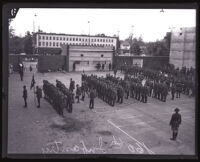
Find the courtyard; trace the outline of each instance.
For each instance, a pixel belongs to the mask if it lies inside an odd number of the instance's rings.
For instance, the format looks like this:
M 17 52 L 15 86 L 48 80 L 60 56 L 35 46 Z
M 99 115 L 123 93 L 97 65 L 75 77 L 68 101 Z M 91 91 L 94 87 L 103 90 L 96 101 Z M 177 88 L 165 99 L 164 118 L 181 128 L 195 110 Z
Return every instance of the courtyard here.
M 37 108 L 37 103 L 32 89 L 30 91 L 30 86 L 33 73 L 27 71 L 24 74 L 24 82 L 20 81 L 20 77 L 18 73 L 11 74 L 9 79 L 8 131 L 8 153 L 27 153 L 50 154 L 54 153 L 71 154 L 145 154 L 168 155 L 195 155 L 195 99 L 181 94 L 181 98 L 171 100 L 171 94 L 167 95 L 167 102 L 163 102 L 148 96 L 148 103 L 143 103 L 131 98 L 125 99 L 123 104 L 117 104 L 113 107 L 109 106 L 108 104 L 97 98 L 95 100 L 95 106 L 93 110 L 89 110 L 89 99 L 87 95 L 85 101 L 73 104 L 73 110 L 71 114 L 64 110 L 64 118 L 59 116 L 50 104 L 46 100 L 42 98 L 41 103 L 41 108 Z M 81 72 L 70 73 L 52 72 L 50 73 L 34 73 L 35 77 L 36 85 L 43 86 L 43 79 L 47 80 L 51 83 L 55 84 L 57 79 L 64 83 L 69 88 L 70 77 L 74 80 L 76 84 L 81 84 Z M 170 118 L 176 107 L 178 107 L 182 116 L 182 123 L 180 127 L 177 141 L 170 141 L 172 133 L 169 124 Z M 22 97 L 23 85 L 27 85 L 28 95 L 28 108 L 23 108 L 24 102 Z M 93 72 L 95 74 L 105 76 L 108 72 Z M 124 75 L 118 72 L 117 76 L 121 77 Z M 86 72 L 86 74 L 92 74 L 92 72 Z

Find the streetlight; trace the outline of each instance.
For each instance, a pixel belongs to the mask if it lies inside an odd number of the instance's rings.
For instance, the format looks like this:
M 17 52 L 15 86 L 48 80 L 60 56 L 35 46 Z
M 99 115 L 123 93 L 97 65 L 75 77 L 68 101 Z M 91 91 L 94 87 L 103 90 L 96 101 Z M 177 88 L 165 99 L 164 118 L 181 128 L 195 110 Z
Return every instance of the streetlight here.
M 89 46 L 90 44 L 90 21 L 88 21 L 89 27 Z

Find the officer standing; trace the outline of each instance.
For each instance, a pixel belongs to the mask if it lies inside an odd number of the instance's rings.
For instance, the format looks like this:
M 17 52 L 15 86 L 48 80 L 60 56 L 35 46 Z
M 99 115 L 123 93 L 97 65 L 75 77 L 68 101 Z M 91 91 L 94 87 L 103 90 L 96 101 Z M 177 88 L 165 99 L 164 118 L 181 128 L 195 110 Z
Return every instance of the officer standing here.
M 109 63 L 109 72 L 111 69 L 111 63 Z
M 69 88 L 72 93 L 75 88 L 75 83 L 72 79 L 71 77 L 70 80 L 70 87 Z
M 24 99 L 25 104 L 24 107 L 27 107 L 27 96 L 28 98 L 27 94 L 27 90 L 25 84 L 23 87 L 23 96 L 22 96 Z
M 180 124 L 181 124 L 181 115 L 177 112 L 179 112 L 179 109 L 177 108 L 174 110 L 175 112 L 172 116 L 169 124 L 171 127 L 173 134 L 172 133 L 172 138 L 170 138 L 170 139 L 175 141 L 177 137 L 178 133 L 178 129 Z
M 37 86 L 36 87 L 36 92 L 35 93 L 37 98 L 38 104 L 37 108 L 40 108 L 40 100 L 42 97 L 42 89 Z
M 89 108 L 92 109 L 94 108 L 94 104 L 95 92 L 93 87 L 90 92 L 90 99 Z

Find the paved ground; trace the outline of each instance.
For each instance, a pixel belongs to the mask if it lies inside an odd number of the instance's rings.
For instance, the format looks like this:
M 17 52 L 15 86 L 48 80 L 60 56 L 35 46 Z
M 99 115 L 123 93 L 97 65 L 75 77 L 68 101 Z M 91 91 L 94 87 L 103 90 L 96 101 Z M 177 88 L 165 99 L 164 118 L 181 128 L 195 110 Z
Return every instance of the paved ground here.
M 95 99 L 95 110 L 88 109 L 89 101 L 87 96 L 85 101 L 74 105 L 73 111 L 70 115 L 66 110 L 64 113 L 65 117 L 61 118 L 47 101 L 42 98 L 40 110 L 35 105 L 33 92 L 28 87 L 28 108 L 23 108 L 22 90 L 24 84 L 30 87 L 32 74 L 26 71 L 23 83 L 21 82 L 19 74 L 12 74 L 9 78 L 9 87 L 8 142 L 8 153 L 66 153 L 81 154 L 85 153 L 108 154 L 162 154 L 193 155 L 195 152 L 195 111 L 194 98 L 190 98 L 186 96 L 182 95 L 180 99 L 170 100 L 171 96 L 169 95 L 166 104 L 153 98 L 148 98 L 148 103 L 141 103 L 131 98 L 127 100 L 125 99 L 123 104 L 117 104 L 113 108 L 99 99 Z M 81 77 L 81 73 L 48 73 L 44 74 L 35 74 L 36 85 L 42 86 L 42 80 L 45 79 L 55 84 L 56 79 L 61 80 L 68 88 L 70 78 L 74 79 L 76 83 L 80 83 Z M 177 106 L 181 109 L 182 121 L 177 141 L 170 141 L 171 131 L 169 125 L 169 121 L 174 110 Z M 99 75 L 105 75 L 105 72 L 95 72 Z

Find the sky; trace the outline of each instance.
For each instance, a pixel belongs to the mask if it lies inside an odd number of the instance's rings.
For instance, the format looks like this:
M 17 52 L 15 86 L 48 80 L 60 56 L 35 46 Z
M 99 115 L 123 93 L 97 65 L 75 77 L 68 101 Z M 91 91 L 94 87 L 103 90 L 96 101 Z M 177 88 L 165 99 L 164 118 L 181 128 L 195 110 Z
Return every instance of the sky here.
M 178 30 L 183 27 L 196 27 L 196 9 L 164 9 L 164 12 L 160 12 L 162 9 L 56 9 L 34 8 L 20 8 L 16 16 L 13 20 L 10 25 L 15 30 L 15 34 L 19 36 L 24 36 L 27 31 L 33 32 L 35 25 L 35 32 L 38 28 L 46 32 L 72 34 L 88 34 L 93 35 L 103 33 L 108 36 L 119 35 L 120 40 L 123 40 L 129 37 L 130 33 L 133 33 L 133 37 L 141 37 L 146 42 L 154 41 L 163 39 L 167 32 L 171 30 L 172 28 Z M 38 16 L 33 16 L 36 14 Z

